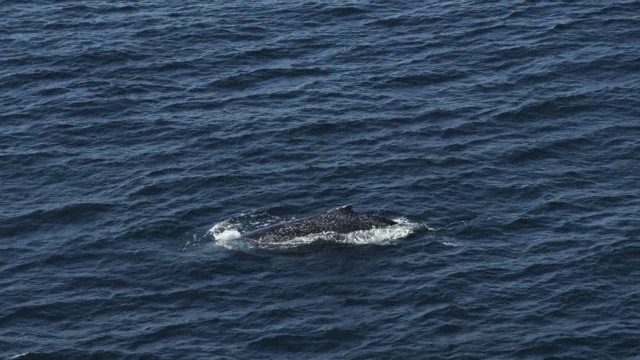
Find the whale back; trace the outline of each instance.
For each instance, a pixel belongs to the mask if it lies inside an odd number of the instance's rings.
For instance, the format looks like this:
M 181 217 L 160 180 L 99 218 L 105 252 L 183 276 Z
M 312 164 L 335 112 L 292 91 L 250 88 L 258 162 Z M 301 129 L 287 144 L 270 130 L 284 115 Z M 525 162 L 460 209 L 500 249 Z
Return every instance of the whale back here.
M 323 214 L 289 222 L 274 225 L 261 229 L 259 229 L 244 236 L 246 238 L 258 240 L 275 241 L 313 234 L 327 233 L 331 232 L 336 233 L 348 233 L 361 230 L 367 230 L 395 225 L 395 221 L 380 216 L 367 214 L 357 214 L 352 209 L 352 205 L 346 205 L 341 207 L 331 210 Z

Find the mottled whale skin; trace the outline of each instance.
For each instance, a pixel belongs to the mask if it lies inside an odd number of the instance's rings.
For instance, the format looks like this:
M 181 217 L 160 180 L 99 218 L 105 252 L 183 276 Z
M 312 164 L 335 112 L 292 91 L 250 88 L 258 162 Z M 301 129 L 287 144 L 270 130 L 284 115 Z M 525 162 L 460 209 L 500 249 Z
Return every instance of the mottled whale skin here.
M 242 238 L 260 242 L 276 242 L 313 234 L 318 234 L 330 232 L 337 233 L 348 233 L 361 230 L 368 230 L 378 228 L 382 228 L 398 224 L 394 221 L 380 216 L 368 214 L 360 214 L 353 212 L 351 204 L 328 211 L 321 215 L 309 217 L 298 220 L 282 223 L 270 226 L 245 234 Z

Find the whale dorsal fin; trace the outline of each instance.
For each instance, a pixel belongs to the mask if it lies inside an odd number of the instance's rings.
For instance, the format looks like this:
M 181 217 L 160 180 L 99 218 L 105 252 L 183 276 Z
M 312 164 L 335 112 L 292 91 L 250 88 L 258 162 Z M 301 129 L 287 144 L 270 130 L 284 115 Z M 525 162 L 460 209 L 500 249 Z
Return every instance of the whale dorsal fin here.
M 352 213 L 352 206 L 353 205 L 349 204 L 331 210 L 327 213 Z

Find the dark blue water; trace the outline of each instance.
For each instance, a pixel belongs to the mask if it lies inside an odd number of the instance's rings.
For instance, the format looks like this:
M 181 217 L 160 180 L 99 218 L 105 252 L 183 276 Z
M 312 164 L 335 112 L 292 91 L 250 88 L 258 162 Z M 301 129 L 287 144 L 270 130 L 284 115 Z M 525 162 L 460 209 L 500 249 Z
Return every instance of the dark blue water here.
M 0 0 L 0 359 L 246 359 L 250 358 L 327 359 L 634 359 L 640 354 L 640 2 L 420 1 L 384 2 L 26 1 Z M 314 243 L 267 251 L 229 246 L 215 229 L 229 230 L 320 214 L 348 203 L 358 212 L 374 212 L 432 230 L 391 236 L 369 234 L 352 241 Z

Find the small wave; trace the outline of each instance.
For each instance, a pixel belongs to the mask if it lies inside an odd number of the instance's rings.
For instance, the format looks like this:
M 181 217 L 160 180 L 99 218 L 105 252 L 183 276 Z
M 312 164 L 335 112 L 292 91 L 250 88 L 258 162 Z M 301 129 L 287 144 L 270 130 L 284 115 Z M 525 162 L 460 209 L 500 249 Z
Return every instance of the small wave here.
M 84 223 L 112 210 L 116 205 L 105 203 L 77 203 L 63 204 L 55 207 L 36 210 L 8 218 L 0 220 L 0 236 L 13 236 L 43 229 L 50 229 L 51 226 L 66 226 L 73 224 Z

